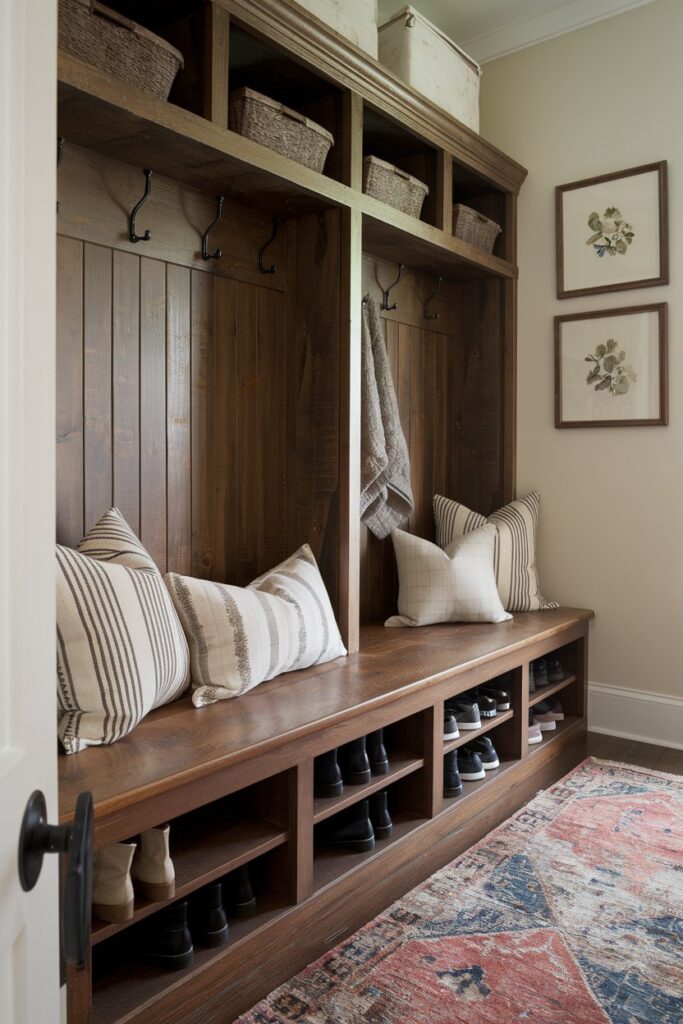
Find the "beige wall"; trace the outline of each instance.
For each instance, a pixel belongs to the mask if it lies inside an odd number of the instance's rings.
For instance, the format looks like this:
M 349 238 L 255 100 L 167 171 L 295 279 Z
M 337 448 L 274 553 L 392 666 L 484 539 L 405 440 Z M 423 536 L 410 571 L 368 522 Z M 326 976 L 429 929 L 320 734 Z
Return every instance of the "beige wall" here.
M 683 453 L 682 225 L 683 164 L 683 4 L 678 0 L 659 1 L 485 65 L 482 83 L 482 134 L 530 169 L 520 199 L 520 225 L 518 494 L 538 487 L 543 500 L 539 562 L 544 593 L 564 603 L 595 608 L 597 616 L 592 637 L 590 680 L 598 683 L 683 697 Z M 655 301 L 669 302 L 670 423 L 669 427 L 556 430 L 553 425 L 553 315 Z M 671 240 L 671 284 L 667 286 L 557 301 L 555 294 L 554 185 L 663 159 L 669 160 L 669 225 Z

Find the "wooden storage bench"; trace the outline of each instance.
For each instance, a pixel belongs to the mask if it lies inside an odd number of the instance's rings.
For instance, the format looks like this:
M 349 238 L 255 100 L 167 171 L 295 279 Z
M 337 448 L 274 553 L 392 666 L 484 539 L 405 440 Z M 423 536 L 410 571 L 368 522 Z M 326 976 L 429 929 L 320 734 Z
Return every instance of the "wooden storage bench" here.
M 93 971 L 70 974 L 70 1022 L 155 1021 L 228 1021 L 474 841 L 584 756 L 588 610 L 563 609 L 519 615 L 500 625 L 439 626 L 416 629 L 362 628 L 360 652 L 323 666 L 279 677 L 242 697 L 197 710 L 187 698 L 153 713 L 119 744 L 60 759 L 60 818 L 69 821 L 80 790 L 91 789 L 95 805 L 95 848 L 126 839 L 141 830 L 170 820 L 178 899 L 247 862 L 251 864 L 258 904 L 253 918 L 231 921 L 229 943 L 215 950 L 196 949 L 194 965 L 176 974 L 159 973 L 136 958 L 129 930 L 164 904 L 138 901 L 133 922 L 119 926 L 93 920 Z M 512 707 L 481 727 L 494 739 L 502 763 L 481 782 L 464 783 L 463 794 L 450 800 L 443 797 L 443 754 L 479 734 L 473 731 L 445 744 L 442 737 L 443 700 L 491 679 L 501 681 L 512 693 Z M 391 768 L 364 786 L 346 786 L 340 798 L 313 798 L 313 757 L 379 727 L 385 727 Z M 390 837 L 362 855 L 314 846 L 314 826 L 340 809 L 388 786 L 394 829 Z M 528 707 L 544 693 L 559 692 L 567 718 L 537 746 L 527 747 Z M 530 696 L 527 690 L 529 661 L 557 651 L 568 674 L 563 682 Z

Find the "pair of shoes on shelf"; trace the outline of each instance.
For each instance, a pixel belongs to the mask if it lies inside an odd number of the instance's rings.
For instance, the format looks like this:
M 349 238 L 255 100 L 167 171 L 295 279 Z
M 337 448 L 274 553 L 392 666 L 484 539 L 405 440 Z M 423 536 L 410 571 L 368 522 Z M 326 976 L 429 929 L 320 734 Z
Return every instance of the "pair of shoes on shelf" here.
M 372 775 L 380 775 L 387 774 L 390 766 L 384 741 L 383 729 L 380 729 L 316 757 L 314 764 L 314 787 L 316 797 L 333 797 L 343 794 L 344 785 L 360 785 L 370 783 Z
M 316 841 L 319 845 L 338 847 L 356 852 L 364 852 L 373 849 L 376 841 L 388 838 L 392 831 L 393 824 L 388 808 L 388 793 L 386 789 L 371 795 L 368 799 L 362 800 L 324 822 L 317 830 Z
M 566 676 L 559 658 L 555 657 L 549 658 L 539 658 L 529 664 L 529 692 L 534 693 L 538 690 L 562 681 Z
M 166 824 L 144 831 L 137 841 L 116 844 L 105 847 L 95 853 L 93 859 L 92 910 L 102 920 L 113 923 L 122 923 L 133 918 L 135 892 L 151 901 L 167 901 L 175 896 L 175 873 L 169 850 L 170 825 Z
M 229 906 L 231 915 L 245 917 L 254 912 L 256 903 L 250 881 L 248 866 L 244 865 L 223 880 L 219 879 L 206 885 L 194 893 L 189 900 L 181 900 L 158 912 L 145 922 L 141 930 L 140 952 L 146 961 L 159 969 L 172 971 L 184 969 L 193 963 L 195 944 L 210 948 L 214 948 L 226 942 L 229 934 L 229 926 L 225 907 Z
M 483 779 L 487 771 L 493 770 L 501 766 L 496 750 L 489 736 L 483 736 L 462 747 L 448 753 L 444 757 L 444 796 L 449 797 L 455 796 L 462 791 L 462 781 L 475 781 Z
M 457 738 L 460 730 L 475 730 L 481 728 L 481 719 L 490 719 L 496 717 L 498 712 L 509 710 L 511 703 L 510 693 L 503 689 L 483 685 L 465 693 L 449 699 L 445 702 L 444 723 L 444 739 L 450 739 Z M 449 716 L 454 720 L 454 726 L 448 722 Z
M 541 732 L 556 730 L 556 722 L 564 720 L 564 713 L 561 705 L 559 701 L 553 698 L 540 701 L 531 707 L 531 712 L 533 723 L 538 726 Z

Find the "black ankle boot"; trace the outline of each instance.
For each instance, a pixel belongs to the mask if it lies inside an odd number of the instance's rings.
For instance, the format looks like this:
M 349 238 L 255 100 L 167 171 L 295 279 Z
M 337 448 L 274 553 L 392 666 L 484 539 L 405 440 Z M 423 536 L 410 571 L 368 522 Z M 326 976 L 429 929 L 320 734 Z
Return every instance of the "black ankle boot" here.
M 228 892 L 227 904 L 231 914 L 237 917 L 248 917 L 256 911 L 256 903 L 251 884 L 248 865 L 243 865 L 229 876 L 224 884 Z
M 217 881 L 206 886 L 196 892 L 191 899 L 190 910 L 190 921 L 194 940 L 201 945 L 209 947 L 217 946 L 228 940 L 228 925 L 222 901 L 222 887 L 221 882 Z
M 314 763 L 314 781 L 315 797 L 332 797 L 341 795 L 343 791 L 343 784 L 341 771 L 337 759 L 337 748 L 334 749 L 315 758 Z
M 165 970 L 179 970 L 192 965 L 194 952 L 191 934 L 187 926 L 187 901 L 181 901 L 157 912 L 151 917 L 144 933 L 142 951 L 146 959 L 155 966 Z
M 356 852 L 362 852 L 370 850 L 374 847 L 375 839 L 374 831 L 369 816 L 369 805 L 367 800 L 363 800 L 323 823 L 316 835 L 316 840 L 320 845 L 329 846 L 336 846 Z
M 458 769 L 457 750 L 454 750 L 444 755 L 444 797 L 454 797 L 462 792 L 463 786 Z
M 339 761 L 344 782 L 350 785 L 358 785 L 370 782 L 371 778 L 370 764 L 366 750 L 366 737 L 363 736 L 339 748 Z
M 393 827 L 393 823 L 388 810 L 388 791 L 385 790 L 372 794 L 369 799 L 370 817 L 376 840 L 380 840 L 388 838 L 392 831 Z
M 379 775 L 387 774 L 389 770 L 389 762 L 385 745 L 384 746 L 383 728 L 369 734 L 366 738 L 366 744 L 372 775 Z

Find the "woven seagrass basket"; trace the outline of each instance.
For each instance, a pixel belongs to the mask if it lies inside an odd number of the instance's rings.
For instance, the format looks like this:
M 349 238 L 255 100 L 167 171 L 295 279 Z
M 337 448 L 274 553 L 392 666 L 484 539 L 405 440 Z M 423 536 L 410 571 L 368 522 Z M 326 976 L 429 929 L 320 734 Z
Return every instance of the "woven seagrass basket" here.
M 184 64 L 182 54 L 165 40 L 95 0 L 59 0 L 59 48 L 66 52 L 162 99 L 167 99 L 175 76 Z
M 373 156 L 367 156 L 363 162 L 363 192 L 376 198 L 397 209 L 419 219 L 424 200 L 429 193 L 429 187 L 423 182 L 390 163 Z
M 501 226 L 477 211 L 465 205 L 455 204 L 453 208 L 453 234 L 457 237 L 488 253 L 492 253 L 496 239 L 502 230 Z
M 262 144 L 318 172 L 322 172 L 328 152 L 334 143 L 334 136 L 314 121 L 274 100 L 246 87 L 231 92 L 229 106 L 229 129 Z

